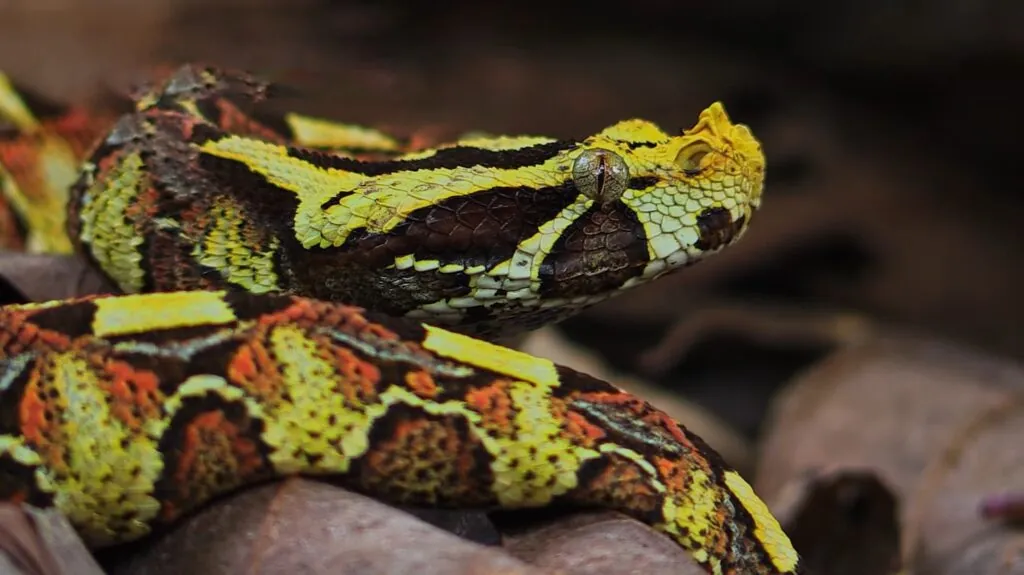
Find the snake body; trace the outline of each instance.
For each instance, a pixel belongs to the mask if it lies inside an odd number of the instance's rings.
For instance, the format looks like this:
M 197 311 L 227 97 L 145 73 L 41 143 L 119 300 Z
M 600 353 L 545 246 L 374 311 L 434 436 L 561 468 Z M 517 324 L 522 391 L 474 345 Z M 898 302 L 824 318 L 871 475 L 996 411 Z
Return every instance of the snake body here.
M 777 522 L 747 483 L 704 442 L 645 401 L 577 371 L 485 341 L 562 319 L 601 300 L 716 252 L 740 237 L 760 202 L 765 160 L 747 127 L 731 123 L 719 103 L 707 108 L 692 129 L 672 137 L 649 122 L 629 119 L 579 141 L 523 136 L 474 138 L 422 149 L 372 130 L 298 116 L 262 116 L 250 110 L 269 94 L 269 85 L 241 73 L 188 64 L 135 96 L 135 109 L 106 128 L 88 153 L 67 153 L 82 165 L 73 178 L 37 169 L 52 159 L 42 141 L 62 138 L 35 116 L 11 84 L 0 100 L 0 117 L 14 127 L 0 144 L 3 184 L 18 237 L 37 235 L 23 246 L 47 247 L 40 198 L 67 202 L 67 243 L 111 279 L 124 293 L 0 308 L 0 497 L 60 509 L 92 547 L 134 540 L 227 492 L 268 479 L 295 474 L 329 475 L 354 489 L 388 501 L 427 506 L 523 508 L 562 502 L 620 510 L 671 536 L 711 573 L 798 573 L 800 560 Z

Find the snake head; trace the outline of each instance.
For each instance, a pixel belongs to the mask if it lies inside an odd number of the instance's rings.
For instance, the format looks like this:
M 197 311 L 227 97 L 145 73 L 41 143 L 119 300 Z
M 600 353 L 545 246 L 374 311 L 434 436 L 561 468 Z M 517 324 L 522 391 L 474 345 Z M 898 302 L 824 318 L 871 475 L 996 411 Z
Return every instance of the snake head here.
M 731 244 L 745 232 L 753 213 L 760 207 L 765 171 L 765 157 L 760 144 L 747 126 L 731 122 L 722 104 L 717 101 L 703 111 L 694 126 L 671 137 L 650 121 L 628 120 L 615 124 L 589 139 L 574 161 L 574 180 L 578 189 L 598 203 L 609 205 L 616 202 L 627 207 L 641 229 L 647 246 L 647 264 L 636 280 L 645 281 L 694 262 Z

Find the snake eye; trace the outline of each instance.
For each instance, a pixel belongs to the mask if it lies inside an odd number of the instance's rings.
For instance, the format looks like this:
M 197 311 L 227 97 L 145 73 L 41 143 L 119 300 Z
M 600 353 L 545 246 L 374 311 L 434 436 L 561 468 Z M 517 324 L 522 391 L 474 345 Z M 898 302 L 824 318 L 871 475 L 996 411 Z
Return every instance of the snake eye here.
M 585 195 L 602 205 L 606 205 L 620 198 L 627 186 L 630 178 L 628 167 L 622 157 L 610 151 L 601 149 L 588 149 L 579 155 L 573 164 L 572 177 L 577 189 Z
M 686 175 L 696 175 L 700 173 L 702 161 L 707 154 L 713 151 L 711 147 L 708 143 L 701 141 L 696 141 L 681 148 L 675 159 L 676 164 L 680 166 Z

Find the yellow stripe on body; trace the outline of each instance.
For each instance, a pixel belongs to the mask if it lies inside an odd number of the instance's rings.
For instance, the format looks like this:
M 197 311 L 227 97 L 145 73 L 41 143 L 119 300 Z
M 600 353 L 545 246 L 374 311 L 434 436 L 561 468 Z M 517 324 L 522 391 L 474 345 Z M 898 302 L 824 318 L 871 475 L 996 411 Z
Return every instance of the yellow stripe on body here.
M 559 379 L 555 365 L 550 361 L 515 350 L 476 339 L 427 324 L 423 324 L 427 334 L 423 342 L 424 348 L 441 356 L 457 361 L 505 375 L 513 379 L 526 381 L 546 390 L 558 387 Z
M 39 128 L 39 124 L 37 120 L 25 104 L 15 87 L 6 74 L 0 72 L 0 116 L 9 120 L 19 131 L 32 132 Z
M 447 199 L 497 187 L 515 187 L 538 188 L 558 186 L 571 176 L 568 168 L 577 152 L 563 156 L 557 156 L 545 162 L 521 168 L 505 169 L 480 166 L 403 171 L 375 176 L 368 176 L 339 169 L 323 168 L 288 155 L 288 147 L 247 138 L 229 137 L 204 143 L 200 148 L 204 153 L 242 163 L 274 185 L 295 193 L 300 203 L 295 218 L 295 236 L 305 248 L 341 246 L 353 230 L 362 228 L 371 233 L 387 233 L 403 222 L 414 211 L 437 204 Z M 343 192 L 353 192 L 325 210 L 322 205 Z M 418 155 L 401 156 L 395 160 L 418 159 L 435 154 L 438 150 L 431 150 Z M 511 139 L 517 144 L 525 145 L 528 140 Z
M 169 292 L 99 298 L 93 301 L 96 308 L 92 329 L 97 338 L 132 334 L 154 330 L 225 324 L 238 320 L 230 306 L 223 300 L 224 292 L 216 291 L 192 291 L 188 292 Z
M 754 523 L 754 536 L 763 546 L 766 552 L 776 568 L 781 572 L 794 572 L 799 561 L 799 556 L 777 520 L 760 497 L 756 495 L 751 486 L 735 471 L 729 470 L 724 473 L 724 481 L 729 489 L 751 516 Z
M 284 116 L 285 121 L 290 128 L 295 142 L 303 146 L 327 148 L 354 148 L 386 152 L 396 152 L 401 149 L 397 141 L 381 131 L 357 125 L 339 123 L 329 120 L 296 114 L 289 113 Z
M 509 508 L 545 506 L 554 498 L 569 492 L 578 486 L 578 471 L 583 462 L 601 456 L 599 451 L 578 445 L 560 433 L 562 422 L 552 413 L 551 392 L 559 383 L 557 370 L 551 361 L 425 324 L 427 333 L 422 346 L 438 355 L 510 377 L 507 393 L 513 404 L 514 419 L 511 428 L 489 427 L 482 421 L 473 426 L 478 427 L 477 435 L 493 458 L 491 469 L 494 476 L 493 492 L 502 507 Z M 466 410 L 467 415 L 477 415 L 471 410 Z

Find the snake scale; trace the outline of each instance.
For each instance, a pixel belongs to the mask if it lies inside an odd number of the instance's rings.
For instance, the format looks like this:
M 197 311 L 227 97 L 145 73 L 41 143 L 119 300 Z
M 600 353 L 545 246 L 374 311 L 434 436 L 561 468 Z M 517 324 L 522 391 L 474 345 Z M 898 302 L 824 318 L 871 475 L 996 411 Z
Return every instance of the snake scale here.
M 277 87 L 243 72 L 190 63 L 163 75 L 133 93 L 133 107 L 118 118 L 50 102 L 0 76 L 0 245 L 7 250 L 79 254 L 124 292 L 0 308 L 0 498 L 64 512 L 89 546 L 98 548 L 142 538 L 225 493 L 269 479 L 293 474 L 331 476 L 352 489 L 392 503 L 460 508 L 526 508 L 562 503 L 619 510 L 663 532 L 687 550 L 710 574 L 788 574 L 801 572 L 798 557 L 778 523 L 749 485 L 697 436 L 645 401 L 572 369 L 491 342 L 563 319 L 597 302 L 714 254 L 741 237 L 761 200 L 765 156 L 748 128 L 731 122 L 719 102 L 703 110 L 695 126 L 674 136 L 643 120 L 624 120 L 582 140 L 525 136 L 471 136 L 429 148 L 367 128 L 294 114 L 269 113 L 264 105 Z

